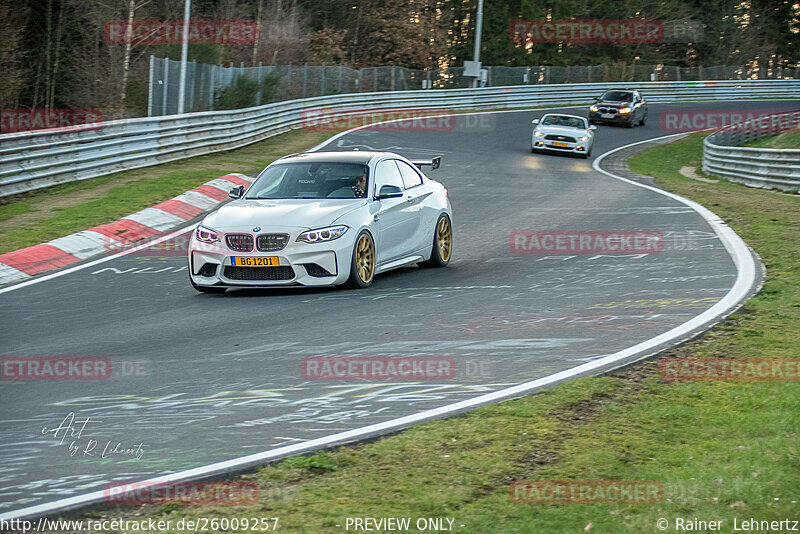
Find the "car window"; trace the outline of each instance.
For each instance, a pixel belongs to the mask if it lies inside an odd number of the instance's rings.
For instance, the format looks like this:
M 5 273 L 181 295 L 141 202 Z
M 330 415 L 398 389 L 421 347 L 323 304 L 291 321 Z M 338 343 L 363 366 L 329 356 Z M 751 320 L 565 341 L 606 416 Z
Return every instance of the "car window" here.
M 577 118 L 571 118 L 569 122 L 569 126 L 576 128 L 585 128 L 585 124 L 583 119 Z
M 248 190 L 246 199 L 291 199 L 306 198 L 311 199 L 334 198 L 363 198 L 368 185 L 368 170 L 366 165 L 334 162 L 305 163 L 293 163 L 273 164 L 263 171 Z
M 541 122 L 541 124 L 547 126 L 558 126 L 578 128 L 586 128 L 585 121 L 584 119 L 578 117 L 553 115 L 546 115 Z
M 632 101 L 632 93 L 625 91 L 608 91 L 600 98 L 607 101 L 617 101 L 628 102 Z
M 396 163 L 399 168 L 401 172 L 402 178 L 406 189 L 422 184 L 422 179 L 415 169 L 406 163 L 402 161 L 397 160 Z
M 384 160 L 377 165 L 375 181 L 376 186 L 375 193 L 379 194 L 381 188 L 385 185 L 391 185 L 399 187 L 402 191 L 404 187 L 402 176 L 394 160 Z

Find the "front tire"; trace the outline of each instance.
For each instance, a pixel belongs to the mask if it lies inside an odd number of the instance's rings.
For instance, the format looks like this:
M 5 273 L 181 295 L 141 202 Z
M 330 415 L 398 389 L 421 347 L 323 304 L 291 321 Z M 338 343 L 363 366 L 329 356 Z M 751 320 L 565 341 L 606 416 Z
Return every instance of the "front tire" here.
M 431 256 L 429 260 L 419 264 L 424 267 L 433 267 L 435 268 L 444 267 L 448 265 L 452 255 L 453 240 L 452 229 L 452 225 L 450 219 L 446 214 L 441 214 L 437 222 L 434 233 Z
M 345 285 L 350 288 L 365 288 L 370 286 L 374 278 L 375 270 L 376 254 L 374 242 L 371 235 L 366 230 L 362 230 L 356 239 L 352 254 L 350 275 Z

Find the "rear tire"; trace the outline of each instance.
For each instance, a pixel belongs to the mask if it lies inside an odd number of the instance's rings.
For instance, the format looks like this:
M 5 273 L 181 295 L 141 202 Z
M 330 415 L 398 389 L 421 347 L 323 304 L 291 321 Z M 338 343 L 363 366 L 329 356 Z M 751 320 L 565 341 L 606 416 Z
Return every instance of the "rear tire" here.
M 439 268 L 447 266 L 452 256 L 453 240 L 451 219 L 446 214 L 442 214 L 438 219 L 435 227 L 432 248 L 431 256 L 429 260 L 420 263 L 420 266 L 425 267 Z
M 344 286 L 350 288 L 359 289 L 369 287 L 374 279 L 376 256 L 374 241 L 371 235 L 366 230 L 362 230 L 357 237 L 355 241 L 351 262 L 350 276 Z
M 646 111 L 643 115 L 641 120 L 640 123 L 641 126 L 645 126 L 647 118 L 647 114 Z

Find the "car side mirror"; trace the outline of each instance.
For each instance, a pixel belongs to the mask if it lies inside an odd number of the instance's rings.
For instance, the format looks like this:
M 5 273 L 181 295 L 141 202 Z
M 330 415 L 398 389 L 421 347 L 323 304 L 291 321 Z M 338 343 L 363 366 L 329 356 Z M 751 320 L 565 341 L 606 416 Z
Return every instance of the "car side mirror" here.
M 540 121 L 541 120 L 537 118 L 532 120 L 532 124 L 538 124 Z
M 595 125 L 590 125 L 589 128 L 589 130 L 597 130 L 597 126 Z
M 378 196 L 376 197 L 378 200 L 390 198 L 395 198 L 403 196 L 403 192 L 400 187 L 393 185 L 385 185 L 380 188 Z
M 242 184 L 231 189 L 228 195 L 230 199 L 238 199 L 242 197 L 244 193 L 244 187 Z

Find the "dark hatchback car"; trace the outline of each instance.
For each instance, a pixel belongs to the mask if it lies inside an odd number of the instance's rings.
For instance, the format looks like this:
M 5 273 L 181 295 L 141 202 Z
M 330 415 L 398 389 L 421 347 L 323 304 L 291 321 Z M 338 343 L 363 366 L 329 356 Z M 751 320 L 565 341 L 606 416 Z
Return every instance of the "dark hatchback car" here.
M 590 124 L 604 123 L 621 124 L 631 128 L 637 125 L 645 125 L 647 118 L 647 104 L 639 91 L 631 90 L 608 90 L 589 107 L 589 120 Z

